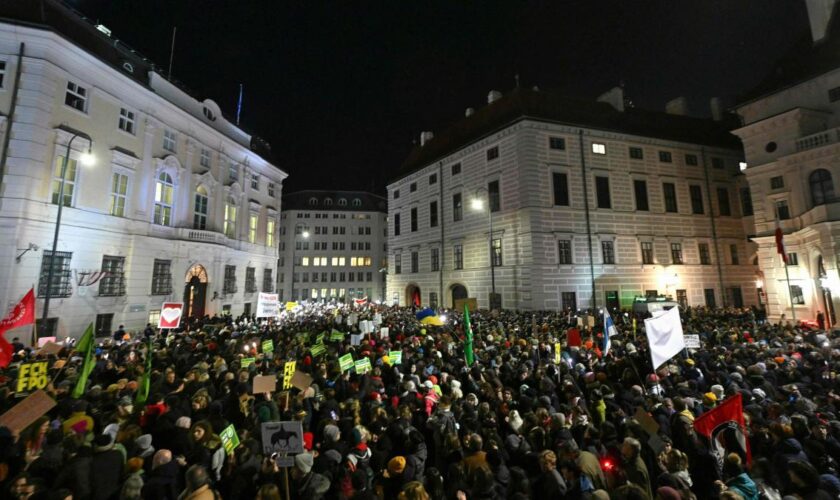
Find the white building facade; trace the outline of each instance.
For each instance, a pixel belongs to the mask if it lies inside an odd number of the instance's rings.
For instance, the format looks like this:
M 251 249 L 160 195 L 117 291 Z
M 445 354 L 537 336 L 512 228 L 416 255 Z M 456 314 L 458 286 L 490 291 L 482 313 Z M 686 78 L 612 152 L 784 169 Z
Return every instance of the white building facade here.
M 840 25 L 830 22 L 837 2 L 808 2 L 813 44 L 808 50 L 780 62 L 773 74 L 754 91 L 752 96 L 736 106 L 743 123 L 735 132 L 743 142 L 748 167 L 745 173 L 751 187 L 755 212 L 755 230 L 760 266 L 766 288 L 770 317 L 812 321 L 822 312 L 830 325 L 835 324 L 840 292 L 840 277 L 838 273 L 838 256 L 840 240 L 840 184 L 840 67 Z M 777 251 L 775 236 L 777 224 L 782 229 L 788 261 L 786 265 Z
M 285 195 L 281 217 L 279 291 L 281 300 L 296 301 L 325 301 L 348 302 L 354 299 L 384 300 L 386 270 L 386 199 L 366 192 L 306 190 Z
M 0 190 L 0 226 L 5 244 L 0 245 L 0 304 L 13 304 L 34 284 L 38 300 L 36 315 L 42 316 L 56 222 L 62 166 L 70 143 L 61 224 L 54 265 L 48 323 L 39 326 L 41 333 L 77 336 L 92 322 L 100 334 L 107 334 L 121 324 L 135 330 L 157 320 L 163 302 L 185 302 L 185 315 L 240 314 L 256 308 L 257 292 L 276 290 L 280 199 L 284 173 L 256 152 L 261 142 L 228 122 L 213 101 L 199 102 L 157 74 L 149 64 L 57 3 L 45 2 L 52 24 L 41 24 L 37 18 L 0 23 L 0 65 L 4 69 L 0 91 L 4 145 Z M 89 150 L 95 159 L 93 166 L 84 166 L 80 160 Z M 83 42 L 74 41 L 65 33 L 83 33 Z
M 460 298 L 476 298 L 480 307 L 488 307 L 494 284 L 500 307 L 525 310 L 573 310 L 593 307 L 628 308 L 638 296 L 668 295 L 688 306 L 742 306 L 758 304 L 753 246 L 747 239 L 745 227 L 751 227 L 751 199 L 739 171 L 742 158 L 738 143 L 721 122 L 678 116 L 685 110 L 680 99 L 668 105 L 673 114 L 644 112 L 625 108 L 621 89 L 613 89 L 594 103 L 567 99 L 536 90 L 517 89 L 507 96 L 491 91 L 486 107 L 466 112 L 466 117 L 438 136 L 426 132 L 403 166 L 403 174 L 388 185 L 389 221 L 388 302 L 450 307 Z

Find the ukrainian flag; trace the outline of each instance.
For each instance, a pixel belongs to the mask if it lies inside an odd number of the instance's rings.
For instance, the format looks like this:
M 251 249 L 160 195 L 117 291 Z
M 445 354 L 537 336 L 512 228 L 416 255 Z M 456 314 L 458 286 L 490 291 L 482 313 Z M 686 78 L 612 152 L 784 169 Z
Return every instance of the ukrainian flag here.
M 442 326 L 445 324 L 443 322 L 433 309 L 429 308 L 426 308 L 416 313 L 416 317 L 419 322 L 425 325 Z

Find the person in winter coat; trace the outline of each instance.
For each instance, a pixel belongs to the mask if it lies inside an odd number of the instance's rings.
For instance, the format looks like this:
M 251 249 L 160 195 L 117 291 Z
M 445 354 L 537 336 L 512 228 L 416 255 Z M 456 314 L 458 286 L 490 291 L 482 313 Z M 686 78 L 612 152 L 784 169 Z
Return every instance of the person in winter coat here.
M 74 438 L 65 439 L 64 449 L 67 457 L 64 465 L 55 480 L 53 486 L 55 489 L 66 488 L 73 492 L 73 499 L 86 500 L 91 499 L 91 474 L 92 452 L 91 448 L 84 446 L 80 446 Z M 120 472 L 117 472 L 118 477 Z
M 138 457 L 128 459 L 127 466 L 127 476 L 121 489 L 119 499 L 122 500 L 138 500 L 142 498 L 142 491 L 144 483 L 142 475 L 143 473 L 143 460 Z
M 178 463 L 173 460 L 171 451 L 163 449 L 156 452 L 153 458 L 152 465 L 152 470 L 146 479 L 142 489 L 142 498 L 145 500 L 177 500 L 179 489 L 178 483 L 179 469 Z
M 726 458 L 723 469 L 724 475 L 727 479 L 725 485 L 725 491 L 730 491 L 738 494 L 745 500 L 759 500 L 760 496 L 758 488 L 748 473 L 744 470 L 740 456 L 736 453 L 730 453 Z
M 646 492 L 649 498 L 653 497 L 648 471 L 646 466 L 641 457 L 641 444 L 637 439 L 628 437 L 623 441 L 621 449 L 622 461 L 621 468 L 627 481 L 636 485 Z
M 312 471 L 314 460 L 313 454 L 308 453 L 296 454 L 294 460 L 295 466 L 291 469 L 292 487 L 292 498 L 303 500 L 321 500 L 329 490 L 330 486 L 330 481 L 324 476 Z
M 541 498 L 561 498 L 565 495 L 567 488 L 565 481 L 557 468 L 557 459 L 555 453 L 550 450 L 545 450 L 539 454 L 539 463 L 541 474 L 536 480 L 533 489 L 534 497 Z
M 122 453 L 114 448 L 114 444 L 110 435 L 100 434 L 94 440 L 94 452 L 91 461 L 91 471 L 90 475 L 92 499 L 97 500 L 107 500 L 113 498 L 120 490 L 120 483 L 123 473 L 124 462 Z
M 193 465 L 187 471 L 185 477 L 186 483 L 186 487 L 179 496 L 177 500 L 214 500 L 220 496 L 211 487 L 211 479 L 207 470 L 203 466 L 197 465 Z

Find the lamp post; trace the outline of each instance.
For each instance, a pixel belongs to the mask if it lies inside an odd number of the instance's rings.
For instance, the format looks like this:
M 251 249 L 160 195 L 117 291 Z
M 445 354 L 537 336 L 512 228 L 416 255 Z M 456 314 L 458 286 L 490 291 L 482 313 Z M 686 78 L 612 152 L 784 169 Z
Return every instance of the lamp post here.
M 295 289 L 295 285 L 296 249 L 298 229 L 302 227 L 301 235 L 303 239 L 309 239 L 309 233 L 305 226 L 300 224 L 296 224 L 294 228 L 292 251 L 292 268 L 291 285 L 291 289 L 292 301 L 297 300 L 294 296 Z
M 49 315 L 49 307 L 52 294 L 53 279 L 55 272 L 55 264 L 57 247 L 59 236 L 61 223 L 62 211 L 64 203 L 64 192 L 67 172 L 72 143 L 75 139 L 80 137 L 88 141 L 88 151 L 79 156 L 80 164 L 87 166 L 92 165 L 94 160 L 91 153 L 92 139 L 88 134 L 78 131 L 73 131 L 73 135 L 69 140 L 67 144 L 65 154 L 62 162 L 61 173 L 57 202 L 58 204 L 54 235 L 48 273 L 45 298 L 42 319 L 42 325 L 46 327 Z
M 472 209 L 476 211 L 483 211 L 483 199 L 477 195 L 482 191 L 486 194 L 487 200 L 487 206 L 489 230 L 488 241 L 491 279 L 490 310 L 496 308 L 497 304 L 497 297 L 495 283 L 495 264 L 493 242 L 493 209 L 489 191 L 483 187 L 479 187 L 475 192 L 475 196 L 471 203 Z

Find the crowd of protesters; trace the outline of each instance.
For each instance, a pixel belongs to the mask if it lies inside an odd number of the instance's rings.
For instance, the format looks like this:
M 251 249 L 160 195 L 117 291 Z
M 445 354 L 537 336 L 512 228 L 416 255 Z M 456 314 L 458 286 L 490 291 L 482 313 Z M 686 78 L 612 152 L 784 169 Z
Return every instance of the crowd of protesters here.
M 839 498 L 840 398 L 836 376 L 840 368 L 840 344 L 834 334 L 811 327 L 762 321 L 752 310 L 690 309 L 681 312 L 685 334 L 699 334 L 702 348 L 686 351 L 653 371 L 643 324 L 614 312 L 619 332 L 605 356 L 602 329 L 565 312 L 472 311 L 474 364 L 466 365 L 462 311 L 447 311 L 444 327 L 418 323 L 414 309 L 369 305 L 358 306 L 303 305 L 276 321 L 214 317 L 185 323 L 184 328 L 163 334 L 151 328 L 98 341 L 96 363 L 81 398 L 71 397 L 84 359 L 70 345 L 50 356 L 22 346 L 9 367 L 0 372 L 0 415 L 23 398 L 14 389 L 20 363 L 37 359 L 49 359 L 51 384 L 45 389 L 58 405 L 18 434 L 0 427 L 0 498 L 95 499 L 286 499 L 369 499 L 680 499 Z M 720 453 L 692 427 L 696 419 L 730 397 L 741 394 L 751 454 Z M 300 420 L 307 448 L 287 462 L 263 454 L 261 423 Z M 284 375 L 284 364 L 291 360 L 313 379 L 309 387 L 254 394 L 255 375 Z M 348 353 L 371 360 L 372 370 L 364 374 L 340 368 L 338 358 Z M 148 357 L 151 361 L 150 391 L 144 405 L 134 405 Z M 232 424 L 238 435 L 239 445 L 226 453 L 220 434 Z M 376 332 L 356 337 L 361 320 L 376 320 Z M 325 331 L 325 351 L 313 357 L 311 348 Z M 579 330 L 582 345 L 568 346 L 569 329 Z M 262 341 L 272 339 L 274 352 L 263 352 Z M 347 334 L 340 340 L 330 338 L 333 330 Z M 242 369 L 244 358 L 255 359 Z

